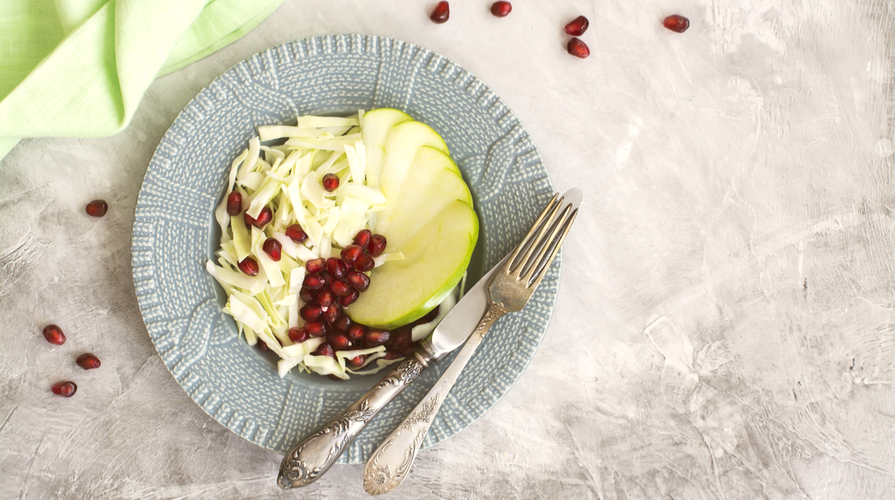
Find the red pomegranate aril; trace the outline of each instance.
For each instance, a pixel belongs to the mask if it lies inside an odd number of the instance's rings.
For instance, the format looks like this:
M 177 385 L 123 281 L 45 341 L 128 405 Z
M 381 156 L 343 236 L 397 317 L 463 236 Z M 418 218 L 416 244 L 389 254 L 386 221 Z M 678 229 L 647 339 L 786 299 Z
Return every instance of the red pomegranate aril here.
M 324 280 L 320 276 L 316 274 L 309 274 L 305 276 L 303 282 L 303 286 L 309 289 L 314 290 L 319 290 L 323 288 L 325 284 Z
M 340 259 L 333 257 L 331 257 L 326 260 L 326 268 L 328 273 L 334 278 L 338 280 L 344 278 L 346 273 L 348 269 L 345 263 Z
M 86 213 L 93 217 L 103 217 L 107 212 L 108 207 L 107 203 L 103 200 L 93 200 L 86 205 Z
M 348 295 L 339 298 L 339 302 L 342 307 L 347 307 L 356 301 L 359 297 L 359 291 L 353 290 Z
M 297 243 L 301 243 L 307 240 L 308 236 L 307 235 L 299 224 L 293 224 L 286 228 L 285 235 Z
M 57 395 L 65 397 L 70 397 L 74 395 L 77 389 L 77 385 L 73 382 L 69 381 L 61 381 L 63 382 L 58 382 L 51 387 L 52 392 Z
M 315 303 L 308 303 L 301 307 L 300 312 L 300 316 L 306 321 L 314 321 L 318 319 L 322 313 L 321 306 Z
M 65 343 L 66 337 L 60 327 L 54 324 L 46 326 L 43 330 L 43 334 L 46 340 L 51 343 L 57 345 L 61 345 Z
M 347 364 L 354 368 L 358 368 L 362 367 L 366 359 L 365 355 L 359 355 L 354 357 L 347 360 Z
M 391 333 L 387 330 L 376 328 L 369 328 L 365 335 L 365 341 L 368 346 L 373 347 L 386 344 L 388 343 L 391 337 Z
M 232 216 L 238 215 L 242 210 L 242 196 L 240 192 L 236 191 L 231 191 L 227 198 L 227 213 Z
M 98 357 L 91 353 L 86 353 L 79 356 L 76 361 L 79 366 L 86 370 L 95 369 L 101 367 L 101 362 Z
M 588 19 L 584 16 L 579 16 L 565 26 L 565 30 L 566 34 L 573 36 L 581 36 L 587 29 L 589 25 Z
M 672 31 L 679 33 L 683 33 L 688 29 L 690 24 L 689 19 L 683 16 L 675 14 L 670 16 L 666 17 L 663 22 L 664 27 Z
M 393 360 L 402 357 L 399 353 L 394 350 L 390 349 L 386 349 L 384 353 L 384 355 L 382 359 L 389 360 Z
M 288 330 L 288 335 L 290 339 L 293 343 L 300 343 L 306 341 L 309 337 L 309 333 L 302 328 L 297 327 L 293 327 Z
M 327 336 L 329 342 L 335 350 L 345 350 L 350 348 L 354 345 L 349 338 L 343 333 L 334 333 Z
M 262 340 L 260 340 L 256 342 L 256 346 L 258 350 L 263 352 L 270 351 L 270 349 L 268 345 Z
M 254 227 L 262 228 L 268 223 L 272 220 L 272 210 L 268 207 L 264 207 L 258 215 L 257 219 L 252 217 L 246 212 L 244 215 L 244 218 L 247 225 L 256 226 Z
M 374 258 L 367 254 L 361 254 L 356 259 L 353 264 L 355 269 L 362 272 L 370 271 L 375 267 L 375 263 Z
M 307 272 L 312 274 L 321 272 L 325 270 L 325 260 L 322 258 L 315 258 L 317 259 L 312 259 L 306 262 L 306 268 Z
M 506 1 L 498 1 L 493 3 L 490 10 L 493 15 L 497 17 L 505 17 L 510 14 L 512 10 L 512 6 L 510 2 Z
M 371 240 L 367 250 L 372 257 L 377 257 L 383 253 L 387 245 L 387 241 L 386 237 L 380 234 L 374 234 L 371 236 Z
M 349 265 L 353 265 L 358 256 L 363 255 L 363 248 L 356 245 L 350 245 L 341 250 L 341 255 L 342 259 L 345 263 Z
M 356 235 L 353 241 L 353 244 L 359 246 L 366 251 L 371 239 L 372 233 L 369 229 L 363 229 Z
M 411 332 L 409 328 L 405 327 L 401 327 L 401 328 L 395 331 L 392 337 L 390 345 L 395 348 L 400 350 L 400 349 L 411 345 L 413 341 L 412 340 Z
M 322 315 L 328 324 L 333 325 L 338 318 L 341 314 L 341 307 L 338 303 L 333 303 L 323 309 Z
M 330 289 L 335 295 L 339 297 L 343 297 L 354 291 L 353 287 L 346 281 L 340 280 L 341 281 L 336 281 L 329 285 Z
M 259 271 L 258 263 L 251 257 L 247 257 L 238 263 L 238 266 L 241 271 L 247 275 L 252 276 L 258 276 Z
M 281 254 L 282 244 L 277 240 L 273 238 L 267 238 L 262 247 L 265 253 L 269 256 L 271 260 L 277 262 L 281 260 Z
M 324 289 L 317 294 L 317 303 L 322 307 L 329 307 L 335 301 L 335 297 L 333 293 L 329 290 Z
M 304 329 L 310 336 L 317 337 L 322 337 L 326 335 L 328 331 L 326 326 L 323 322 L 319 321 L 313 321 L 309 322 L 305 322 Z
M 315 300 L 312 291 L 306 287 L 302 287 L 300 290 L 299 296 L 302 302 L 306 304 L 310 303 Z
M 314 355 L 323 356 L 329 356 L 335 358 L 336 356 L 332 346 L 327 342 L 323 342 L 313 353 Z
M 323 176 L 322 183 L 323 186 L 326 191 L 331 192 L 338 188 L 339 184 L 339 178 L 336 174 L 329 173 Z
M 437 3 L 435 8 L 430 15 L 430 19 L 434 22 L 438 24 L 442 24 L 448 21 L 450 16 L 449 2 L 444 0 Z
M 356 342 L 364 339 L 367 332 L 367 327 L 361 324 L 355 323 L 348 328 L 347 334 L 350 339 Z
M 370 278 L 365 274 L 361 272 L 357 271 L 352 271 L 347 274 L 346 278 L 353 288 L 359 292 L 363 292 L 367 290 L 370 284 Z
M 412 355 L 416 348 L 416 345 L 410 344 L 404 347 L 397 347 L 395 348 L 402 357 L 408 357 Z
M 584 42 L 577 38 L 572 38 L 568 43 L 567 47 L 568 53 L 572 55 L 583 59 L 588 57 L 590 53 L 588 46 Z
M 348 332 L 353 324 L 352 320 L 346 315 L 342 313 L 338 318 L 332 325 L 339 331 L 344 332 Z

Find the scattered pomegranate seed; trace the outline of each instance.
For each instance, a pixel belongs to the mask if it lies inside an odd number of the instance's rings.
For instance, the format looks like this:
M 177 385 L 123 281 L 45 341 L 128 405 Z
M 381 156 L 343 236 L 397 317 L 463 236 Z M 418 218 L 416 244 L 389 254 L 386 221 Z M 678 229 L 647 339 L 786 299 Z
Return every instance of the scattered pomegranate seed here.
M 306 268 L 307 272 L 312 274 L 321 272 L 325 270 L 325 260 L 322 258 L 316 258 L 306 262 Z
M 341 314 L 341 306 L 336 303 L 332 303 L 327 307 L 323 308 L 323 316 L 327 323 L 331 325 L 338 319 Z
M 353 241 L 353 244 L 359 246 L 366 251 L 371 239 L 372 233 L 369 229 L 363 229 L 356 235 Z
M 367 332 L 367 327 L 357 323 L 353 323 L 348 329 L 347 334 L 350 339 L 356 342 L 364 339 Z
M 246 257 L 244 260 L 239 262 L 238 266 L 241 271 L 250 276 L 257 276 L 259 272 L 259 268 L 257 262 L 251 257 Z
M 273 261 L 277 262 L 281 260 L 281 251 L 282 247 L 281 243 L 277 240 L 273 238 L 267 238 L 262 247 L 264 251 Z
M 57 345 L 61 345 L 65 343 L 66 337 L 60 327 L 54 324 L 46 326 L 43 330 L 43 334 L 47 341 L 53 344 Z
M 391 333 L 387 330 L 376 328 L 369 328 L 365 335 L 365 339 L 366 343 L 369 347 L 373 347 L 381 345 L 388 343 L 391 337 Z
M 382 254 L 387 246 L 387 240 L 384 235 L 378 234 L 373 234 L 369 245 L 367 249 L 371 256 L 376 257 Z
M 258 215 L 257 219 L 252 217 L 246 212 L 244 215 L 245 224 L 261 228 L 272 220 L 272 210 L 268 207 L 264 207 Z
M 370 278 L 365 274 L 361 272 L 357 271 L 352 271 L 346 274 L 346 278 L 353 288 L 359 292 L 364 292 L 369 288 L 370 282 Z
M 86 209 L 87 214 L 93 217 L 103 217 L 107 212 L 108 207 L 107 203 L 103 200 L 94 200 L 87 204 Z
M 363 249 L 359 246 L 355 245 L 350 245 L 342 249 L 340 254 L 344 262 L 349 265 L 353 265 L 358 256 L 359 256 L 363 253 Z
M 306 287 L 301 287 L 299 296 L 301 301 L 307 304 L 313 301 L 313 295 L 311 290 Z
M 315 274 L 309 274 L 305 276 L 303 282 L 303 286 L 309 289 L 314 290 L 319 290 L 324 287 L 325 283 L 319 275 Z
M 338 319 L 332 324 L 338 331 L 345 332 L 349 331 L 349 329 L 354 325 L 352 321 L 347 315 L 343 314 L 338 317 Z
M 352 347 L 352 342 L 345 334 L 341 333 L 332 333 L 327 337 L 332 347 L 336 350 L 345 350 Z
M 336 281 L 330 285 L 330 289 L 335 295 L 339 297 L 343 297 L 354 291 L 353 287 L 346 281 Z
M 326 260 L 326 268 L 328 273 L 334 278 L 338 280 L 344 278 L 346 273 L 348 270 L 347 265 L 340 259 L 333 257 L 331 257 Z
M 334 294 L 329 290 L 323 290 L 317 294 L 317 303 L 322 307 L 328 307 L 332 305 L 335 300 Z
M 336 356 L 332 346 L 328 342 L 324 342 L 314 351 L 313 355 L 324 356 L 329 356 L 335 358 Z
M 588 46 L 584 42 L 577 38 L 572 38 L 568 43 L 567 47 L 568 53 L 572 55 L 583 59 L 588 57 L 590 53 Z
M 305 341 L 309 339 L 309 334 L 304 328 L 293 327 L 288 330 L 288 335 L 291 341 L 295 343 L 300 343 Z
M 442 24 L 448 21 L 450 16 L 449 2 L 444 0 L 437 3 L 435 8 L 430 15 L 430 19 L 434 22 L 438 24 Z
M 360 254 L 354 262 L 354 268 L 359 271 L 364 272 L 372 270 L 375 266 L 374 258 L 367 254 Z
M 258 350 L 263 352 L 270 351 L 270 349 L 268 345 L 262 340 L 260 340 L 256 342 L 256 346 Z
M 664 27 L 670 30 L 678 33 L 682 33 L 686 31 L 689 27 L 690 23 L 688 18 L 675 14 L 676 15 L 671 15 L 665 18 L 663 22 Z
M 338 188 L 339 184 L 339 177 L 334 174 L 330 173 L 323 176 L 322 185 L 326 191 L 331 192 Z
M 308 236 L 307 235 L 299 224 L 293 224 L 288 227 L 285 231 L 286 236 L 293 240 L 293 241 L 297 243 L 301 243 L 307 240 Z
M 227 198 L 227 213 L 232 216 L 238 215 L 242 210 L 242 196 L 240 192 L 236 191 L 232 191 Z
M 347 307 L 356 301 L 359 297 L 359 291 L 353 290 L 348 295 L 339 298 L 339 302 L 342 307 Z
M 61 381 L 63 382 L 58 382 L 51 387 L 51 389 L 54 394 L 66 397 L 70 397 L 74 395 L 77 389 L 77 385 L 73 382 L 69 381 Z
M 85 353 L 77 358 L 77 364 L 81 367 L 86 370 L 95 369 L 100 367 L 101 363 L 100 359 L 92 353 Z
M 589 25 L 589 22 L 587 18 L 583 16 L 579 16 L 565 26 L 565 30 L 566 34 L 573 36 L 581 36 L 587 29 Z
M 317 321 L 313 321 L 309 322 L 305 322 L 304 329 L 310 336 L 317 337 L 322 337 L 326 335 L 328 330 L 326 326 L 323 322 Z
M 493 3 L 491 7 L 491 12 L 494 16 L 499 17 L 505 17 L 510 14 L 512 10 L 512 6 L 510 2 L 506 1 L 498 1 Z
M 306 321 L 314 321 L 318 319 L 322 313 L 321 305 L 314 303 L 306 303 L 300 310 L 300 316 Z
M 359 355 L 352 358 L 351 358 L 347 360 L 347 364 L 354 368 L 358 368 L 362 367 L 366 359 L 364 355 Z

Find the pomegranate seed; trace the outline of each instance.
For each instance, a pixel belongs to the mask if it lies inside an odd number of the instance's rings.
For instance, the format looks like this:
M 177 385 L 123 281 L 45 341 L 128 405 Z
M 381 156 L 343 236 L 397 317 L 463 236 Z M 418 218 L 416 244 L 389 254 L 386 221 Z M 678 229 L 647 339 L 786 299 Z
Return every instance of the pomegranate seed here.
M 308 303 L 300 309 L 300 316 L 306 321 L 314 321 L 318 319 L 322 313 L 322 310 L 320 305 L 313 303 Z
M 295 343 L 301 343 L 309 339 L 309 334 L 304 328 L 293 327 L 288 330 L 288 335 L 291 341 Z
M 73 382 L 69 381 L 61 381 L 63 382 L 58 382 L 51 387 L 51 389 L 54 394 L 66 397 L 70 397 L 74 395 L 77 389 L 77 385 Z
M 406 327 L 403 327 L 398 330 L 394 332 L 394 334 L 391 339 L 391 346 L 397 349 L 405 348 L 413 343 L 410 329 Z
M 232 191 L 227 198 L 227 213 L 232 216 L 238 215 L 242 210 L 242 196 L 240 192 L 236 191 Z
M 372 233 L 369 229 L 363 229 L 356 235 L 353 241 L 354 245 L 360 246 L 362 249 L 366 250 L 369 244 L 371 239 Z
M 589 25 L 589 22 L 587 18 L 583 16 L 579 16 L 565 26 L 565 30 L 566 34 L 573 36 L 581 36 L 587 29 Z
M 510 2 L 504 1 L 498 1 L 493 3 L 491 7 L 491 12 L 494 16 L 499 17 L 505 17 L 510 14 L 512 10 L 512 6 Z
M 404 347 L 396 348 L 399 354 L 403 357 L 408 357 L 412 355 L 416 348 L 416 344 L 410 344 Z
M 282 247 L 281 243 L 277 240 L 273 238 L 267 238 L 262 247 L 264 251 L 273 261 L 277 262 L 281 260 L 281 251 Z
M 333 325 L 338 331 L 347 332 L 353 324 L 352 320 L 346 315 L 342 313 L 338 318 L 333 324 Z
M 263 352 L 270 351 L 270 347 L 263 341 L 259 341 L 255 343 L 258 350 Z
M 334 303 L 335 299 L 334 294 L 329 290 L 323 290 L 317 294 L 317 300 L 318 304 L 322 307 L 328 307 Z
M 590 53 L 588 46 L 584 42 L 577 38 L 572 38 L 568 43 L 567 47 L 568 53 L 572 55 L 583 59 L 588 57 Z
M 244 214 L 244 219 L 247 225 L 256 226 L 254 227 L 262 228 L 268 223 L 272 220 L 272 210 L 268 207 L 264 207 L 259 214 L 257 218 L 253 218 L 247 213 Z
M 386 349 L 386 350 L 382 359 L 388 360 L 392 360 L 397 359 L 401 357 L 397 352 L 391 349 Z
M 366 254 L 360 254 L 354 262 L 354 267 L 359 271 L 364 272 L 372 270 L 375 266 L 375 261 L 370 255 Z
M 331 325 L 338 319 L 341 314 L 341 306 L 336 303 L 332 303 L 327 307 L 323 309 L 323 316 L 327 323 Z
M 77 358 L 77 364 L 84 369 L 87 370 L 98 368 L 100 367 L 101 363 L 100 359 L 92 353 L 85 353 Z
M 329 342 L 335 350 L 344 350 L 349 349 L 353 345 L 351 341 L 345 334 L 341 333 L 335 333 L 331 334 L 327 337 Z
M 323 281 L 324 285 L 328 285 L 335 281 L 328 271 L 324 271 L 318 274 Z
M 313 290 L 320 290 L 326 284 L 323 280 L 319 275 L 315 274 L 309 274 L 304 277 L 303 283 L 304 287 Z
M 327 271 L 333 278 L 337 279 L 342 279 L 345 275 L 348 269 L 345 263 L 340 259 L 332 257 L 326 260 L 326 267 Z
M 437 316 L 439 312 L 439 306 L 437 306 L 421 318 L 413 322 L 412 326 L 429 323 L 429 322 L 434 321 Z
M 359 297 L 359 291 L 354 290 L 344 297 L 340 297 L 339 302 L 342 307 L 347 307 L 356 301 Z
M 450 16 L 449 2 L 444 0 L 437 3 L 435 8 L 430 15 L 430 19 L 434 22 L 438 24 L 442 24 L 448 21 Z
M 311 303 L 314 299 L 311 290 L 306 287 L 301 287 L 299 296 L 302 302 L 306 304 Z
M 322 337 L 326 335 L 328 330 L 326 326 L 323 322 L 317 321 L 313 321 L 309 322 L 305 322 L 304 329 L 310 336 L 317 337 Z
M 46 326 L 43 330 L 43 334 L 47 341 L 53 344 L 60 345 L 64 344 L 66 340 L 66 337 L 60 327 L 54 324 Z
M 346 281 L 335 281 L 330 285 L 330 289 L 335 295 L 339 297 L 343 297 L 354 291 L 353 287 Z
M 336 356 L 332 346 L 328 342 L 324 342 L 314 351 L 313 355 L 324 356 L 329 356 L 335 358 Z
M 363 249 L 356 245 L 350 245 L 341 250 L 341 255 L 342 259 L 345 263 L 349 265 L 353 265 L 358 256 L 359 256 L 363 253 Z
M 347 274 L 346 278 L 355 290 L 359 292 L 363 292 L 367 290 L 370 284 L 370 278 L 365 274 L 361 272 L 357 271 L 352 271 Z
M 383 253 L 387 245 L 387 241 L 384 235 L 378 234 L 372 234 L 370 244 L 367 249 L 371 256 L 376 257 Z
M 354 368 L 358 368 L 362 367 L 366 359 L 364 355 L 359 355 L 352 358 L 351 358 L 347 360 L 347 364 L 353 367 Z
M 381 345 L 388 343 L 391 337 L 391 333 L 387 330 L 383 330 L 378 328 L 370 328 L 365 335 L 365 339 L 366 343 L 369 347 L 373 347 Z
M 307 240 L 308 236 L 307 235 L 299 224 L 293 224 L 288 227 L 285 231 L 286 236 L 293 240 L 293 241 L 297 243 L 301 243 Z
M 682 33 L 686 31 L 689 27 L 689 19 L 685 17 L 676 14 L 666 17 L 663 22 L 664 27 L 670 30 L 678 33 Z
M 322 258 L 316 258 L 306 262 L 306 268 L 307 272 L 312 274 L 321 272 L 325 270 L 325 260 Z
M 107 212 L 108 207 L 107 203 L 103 200 L 94 200 L 87 204 L 86 209 L 87 214 L 93 217 L 103 217 Z
M 251 257 L 246 257 L 244 260 L 239 262 L 238 266 L 241 271 L 250 276 L 257 276 L 259 272 L 259 268 L 257 262 Z
M 367 332 L 367 327 L 357 323 L 353 323 L 348 329 L 347 334 L 350 339 L 356 342 L 364 339 Z
M 334 174 L 330 173 L 323 176 L 322 185 L 326 191 L 331 192 L 338 188 L 339 184 L 339 178 Z

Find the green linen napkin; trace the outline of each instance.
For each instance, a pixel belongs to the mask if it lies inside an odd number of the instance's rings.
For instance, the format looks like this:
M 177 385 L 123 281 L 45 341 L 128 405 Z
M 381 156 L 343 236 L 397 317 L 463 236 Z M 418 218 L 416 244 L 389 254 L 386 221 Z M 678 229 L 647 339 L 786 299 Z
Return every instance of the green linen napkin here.
M 246 34 L 270 14 L 283 0 L 0 0 L 0 160 L 24 137 L 96 137 L 114 134 L 127 126 L 142 96 L 154 78 L 178 69 L 206 56 Z

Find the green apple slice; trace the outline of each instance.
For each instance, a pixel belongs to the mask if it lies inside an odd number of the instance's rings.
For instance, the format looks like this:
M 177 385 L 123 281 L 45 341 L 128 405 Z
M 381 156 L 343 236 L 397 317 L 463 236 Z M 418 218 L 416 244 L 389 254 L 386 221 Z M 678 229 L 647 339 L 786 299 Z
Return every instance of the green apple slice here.
M 478 236 L 478 219 L 472 207 L 463 201 L 452 201 L 424 225 L 401 246 L 400 250 L 405 256 L 405 260 L 388 261 L 372 271 L 370 288 L 345 310 L 353 320 L 367 325 L 385 328 L 391 328 L 407 324 L 423 316 L 442 301 L 459 282 L 466 270 Z
M 365 113 L 363 117 L 362 138 L 366 153 L 366 184 L 373 187 L 379 187 L 385 153 L 385 147 L 388 136 L 394 126 L 404 122 L 412 121 L 412 117 L 398 110 L 387 108 L 382 108 Z
M 386 204 L 392 204 L 397 201 L 405 184 L 406 179 L 421 147 L 428 146 L 448 153 L 448 148 L 441 136 L 426 124 L 415 121 L 401 123 L 394 126 L 388 136 L 385 147 L 385 155 L 379 187 L 386 199 Z

